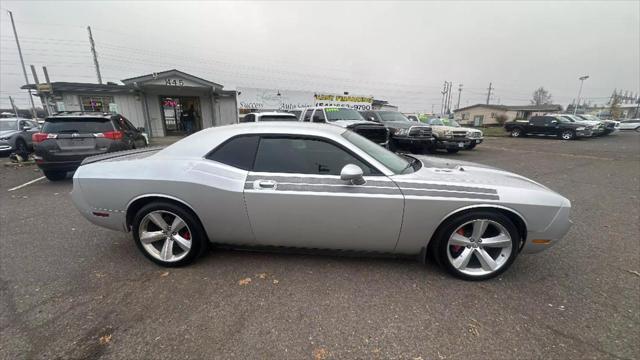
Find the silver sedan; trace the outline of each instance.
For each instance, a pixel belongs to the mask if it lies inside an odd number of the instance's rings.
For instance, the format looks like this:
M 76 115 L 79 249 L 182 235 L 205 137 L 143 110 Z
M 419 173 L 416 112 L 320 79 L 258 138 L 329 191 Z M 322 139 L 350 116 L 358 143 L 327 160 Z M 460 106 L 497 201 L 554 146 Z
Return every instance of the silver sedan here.
M 210 243 L 242 248 L 324 249 L 353 253 L 375 253 L 417 256 L 423 261 L 430 252 L 442 266 L 457 277 L 470 280 L 488 279 L 505 271 L 520 253 L 533 253 L 545 250 L 561 240 L 570 227 L 570 201 L 542 185 L 519 175 L 481 165 L 423 156 L 402 156 L 395 154 L 351 131 L 327 124 L 272 122 L 234 125 L 205 129 L 163 149 L 145 149 L 104 155 L 87 159 L 74 175 L 73 200 L 80 212 L 93 223 L 107 228 L 132 233 L 138 247 L 147 258 L 162 266 L 178 266 L 193 262 Z

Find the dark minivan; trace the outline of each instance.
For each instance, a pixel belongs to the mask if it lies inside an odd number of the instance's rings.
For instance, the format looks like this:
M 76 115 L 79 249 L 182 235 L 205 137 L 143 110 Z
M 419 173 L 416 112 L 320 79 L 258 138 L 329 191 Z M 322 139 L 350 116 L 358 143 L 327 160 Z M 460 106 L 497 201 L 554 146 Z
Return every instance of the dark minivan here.
M 64 179 L 68 171 L 75 171 L 86 157 L 112 152 L 133 149 L 147 146 L 147 141 L 141 129 L 136 128 L 125 118 L 119 114 L 103 113 L 88 113 L 62 113 L 46 118 L 42 128 L 41 132 L 33 134 L 33 140 L 36 163 L 48 179 L 54 181 Z

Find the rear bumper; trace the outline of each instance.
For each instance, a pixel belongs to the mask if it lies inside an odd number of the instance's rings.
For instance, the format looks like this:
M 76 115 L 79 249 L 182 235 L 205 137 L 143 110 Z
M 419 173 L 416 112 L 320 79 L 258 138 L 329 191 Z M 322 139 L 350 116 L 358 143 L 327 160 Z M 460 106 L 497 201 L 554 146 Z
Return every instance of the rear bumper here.
M 87 220 L 96 225 L 118 231 L 127 232 L 126 223 L 126 212 L 122 210 L 106 209 L 93 208 L 84 198 L 82 194 L 82 190 L 80 184 L 80 180 L 76 172 L 73 179 L 73 189 L 71 195 L 72 201 L 78 210 Z
M 85 158 L 92 156 L 101 155 L 106 153 L 106 151 L 92 152 L 85 152 L 77 154 L 68 154 L 60 155 L 52 152 L 40 151 L 36 148 L 35 157 L 36 163 L 41 170 L 48 171 L 73 171 L 77 169 Z

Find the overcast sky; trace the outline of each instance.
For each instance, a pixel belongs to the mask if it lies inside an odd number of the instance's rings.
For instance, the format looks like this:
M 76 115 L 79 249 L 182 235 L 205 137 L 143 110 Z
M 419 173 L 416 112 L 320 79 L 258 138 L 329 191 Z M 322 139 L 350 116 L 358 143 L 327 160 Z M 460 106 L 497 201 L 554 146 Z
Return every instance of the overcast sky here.
M 346 91 L 359 95 L 372 95 L 399 105 L 401 111 L 429 111 L 440 108 L 442 82 L 452 81 L 455 89 L 463 83 L 461 106 L 485 101 L 489 81 L 496 88 L 491 103 L 527 104 L 535 87 L 543 86 L 550 91 L 555 102 L 565 106 L 576 97 L 579 85 L 578 76 L 590 75 L 584 86 L 583 96 L 595 103 L 605 103 L 615 88 L 640 93 L 640 1 L 534 2 L 482 2 L 478 1 L 422 2 L 345 1 L 307 2 L 140 2 L 57 2 L 3 1 L 0 28 L 0 105 L 7 108 L 9 95 L 14 96 L 19 107 L 27 107 L 27 96 L 19 88 L 24 82 L 7 10 L 13 12 L 26 63 L 36 65 L 42 79 L 41 66 L 47 65 L 52 81 L 97 82 L 85 26 L 92 26 L 103 77 L 107 81 L 117 81 L 130 77 L 176 68 L 224 85 L 227 90 L 242 86 L 339 92 Z

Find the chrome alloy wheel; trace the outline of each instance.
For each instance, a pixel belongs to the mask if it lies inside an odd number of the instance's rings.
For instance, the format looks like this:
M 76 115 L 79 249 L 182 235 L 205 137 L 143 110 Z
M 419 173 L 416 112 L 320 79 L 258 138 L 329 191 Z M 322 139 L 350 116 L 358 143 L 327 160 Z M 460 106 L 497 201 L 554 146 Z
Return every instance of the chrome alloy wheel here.
M 192 244 L 192 235 L 191 231 L 184 220 L 177 215 L 171 212 L 163 210 L 156 210 L 146 214 L 140 223 L 138 230 L 138 235 L 143 248 L 149 254 L 153 257 L 164 262 L 175 262 L 184 258 L 190 251 Z
M 470 276 L 483 276 L 497 271 L 503 267 L 508 261 L 513 250 L 513 245 L 511 236 L 504 226 L 495 221 L 484 219 L 477 219 L 465 223 L 460 226 L 453 232 L 448 241 L 447 246 L 447 256 L 450 263 L 454 267 L 459 271 Z
M 512 130 L 511 135 L 513 137 L 519 137 L 520 135 L 520 130 L 516 128 Z
M 573 137 L 573 133 L 569 131 L 564 131 L 561 136 L 563 140 L 571 140 Z

